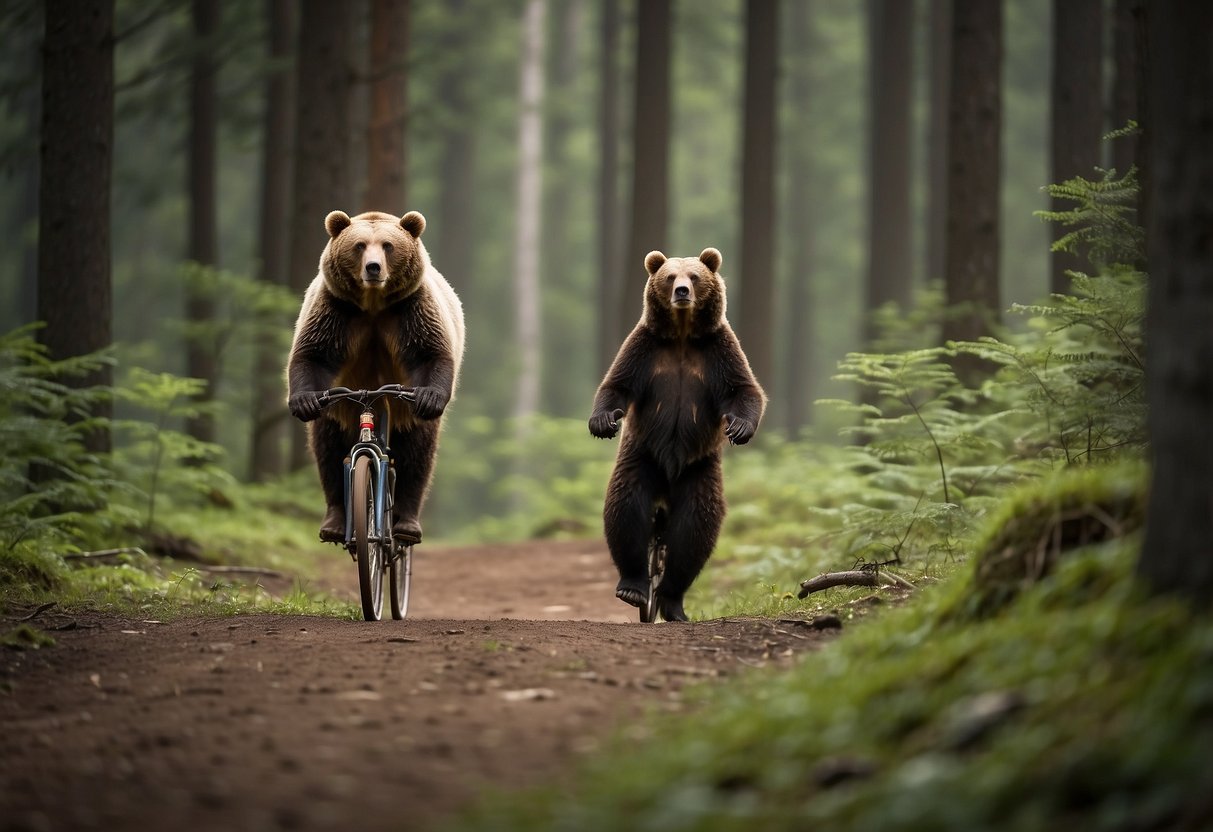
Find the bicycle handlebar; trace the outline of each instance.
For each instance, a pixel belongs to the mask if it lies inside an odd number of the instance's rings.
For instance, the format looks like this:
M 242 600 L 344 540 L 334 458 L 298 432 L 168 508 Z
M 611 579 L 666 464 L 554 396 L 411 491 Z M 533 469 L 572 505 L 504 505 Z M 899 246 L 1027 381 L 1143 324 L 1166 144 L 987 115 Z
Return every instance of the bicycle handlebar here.
M 388 396 L 393 396 L 409 401 L 416 401 L 415 389 L 398 384 L 388 384 L 374 390 L 355 390 L 344 387 L 335 387 L 319 393 L 318 399 L 321 406 L 326 406 L 334 401 L 352 399 L 362 404 L 367 404 L 381 397 Z

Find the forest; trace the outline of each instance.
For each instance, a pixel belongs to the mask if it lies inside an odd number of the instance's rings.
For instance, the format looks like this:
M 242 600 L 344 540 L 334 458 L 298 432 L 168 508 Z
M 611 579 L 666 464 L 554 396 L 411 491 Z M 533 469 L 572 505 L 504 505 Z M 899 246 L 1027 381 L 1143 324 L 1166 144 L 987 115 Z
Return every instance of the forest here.
M 424 515 L 427 547 L 601 538 L 603 494 L 618 444 L 593 439 L 585 427 L 596 387 L 641 312 L 647 251 L 691 257 L 709 246 L 722 251 L 729 319 L 770 401 L 754 442 L 724 452 L 728 516 L 713 559 L 687 599 L 692 619 L 807 619 L 895 595 L 824 659 L 703 694 L 709 716 L 665 724 L 634 769 L 624 740 L 589 762 L 573 786 L 499 798 L 468 810 L 457 829 L 990 828 L 1205 829 L 1213 820 L 1203 748 L 1212 740 L 1213 448 L 1213 64 L 1213 8 L 1198 0 L 866 0 L 5 0 L 0 6 L 0 208 L 16 238 L 0 254 L 0 613 L 15 622 L 46 606 L 158 617 L 259 612 L 355 617 L 349 602 L 319 587 L 316 527 L 325 507 L 302 427 L 287 411 L 284 369 L 304 291 L 315 277 L 329 211 L 424 214 L 426 249 L 463 302 L 468 342 Z M 914 589 L 797 589 L 814 575 L 847 571 Z M 298 581 L 285 598 L 206 569 L 283 571 Z M 14 650 L 54 639 L 25 624 L 3 637 Z

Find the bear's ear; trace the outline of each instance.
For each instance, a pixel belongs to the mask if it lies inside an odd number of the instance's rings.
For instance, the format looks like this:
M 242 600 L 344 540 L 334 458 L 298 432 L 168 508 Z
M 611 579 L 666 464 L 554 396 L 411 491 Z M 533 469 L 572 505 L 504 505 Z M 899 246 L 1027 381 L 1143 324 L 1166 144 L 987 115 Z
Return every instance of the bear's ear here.
M 333 211 L 326 216 L 325 225 L 328 234 L 333 238 L 337 237 L 343 230 L 351 225 L 351 219 L 347 214 L 341 211 Z
M 644 264 L 649 275 L 655 274 L 666 261 L 666 257 L 661 251 L 653 250 L 645 258 Z
M 410 211 L 403 216 L 400 221 L 400 225 L 414 237 L 418 239 L 424 231 L 426 226 L 426 221 L 424 217 L 420 212 L 414 211 Z
M 699 256 L 700 261 L 713 273 L 718 272 L 722 262 L 722 255 L 717 249 L 710 247 L 704 249 Z

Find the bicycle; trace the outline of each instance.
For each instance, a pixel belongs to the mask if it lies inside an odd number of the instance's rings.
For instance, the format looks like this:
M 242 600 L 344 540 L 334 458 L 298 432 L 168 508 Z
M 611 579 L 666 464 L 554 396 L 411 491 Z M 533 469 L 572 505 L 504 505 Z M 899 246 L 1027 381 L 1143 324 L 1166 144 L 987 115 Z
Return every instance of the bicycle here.
M 359 424 L 359 438 L 343 462 L 345 481 L 345 546 L 357 564 L 362 611 L 365 621 L 376 621 L 382 618 L 384 572 L 388 576 L 391 617 L 402 621 L 406 616 L 411 585 L 412 546 L 392 537 L 392 513 L 396 475 L 388 444 L 390 425 L 389 398 L 415 401 L 414 391 L 399 384 L 387 384 L 375 390 L 353 390 L 339 386 L 322 392 L 317 396 L 322 407 L 338 401 L 349 400 L 357 402 L 362 408 Z
M 664 530 L 667 514 L 664 506 L 658 506 L 653 516 L 653 528 L 648 545 L 647 558 L 647 569 L 649 584 L 647 598 L 639 607 L 639 619 L 641 623 L 653 623 L 657 621 L 658 614 L 657 589 L 663 577 L 668 550 L 663 538 Z

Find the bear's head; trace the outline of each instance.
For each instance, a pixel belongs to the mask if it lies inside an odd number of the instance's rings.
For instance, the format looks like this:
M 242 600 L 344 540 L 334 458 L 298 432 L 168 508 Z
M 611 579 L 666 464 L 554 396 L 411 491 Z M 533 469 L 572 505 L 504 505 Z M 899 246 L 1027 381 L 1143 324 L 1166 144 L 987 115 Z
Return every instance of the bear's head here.
M 662 337 L 679 338 L 710 333 L 719 328 L 724 320 L 726 302 L 724 281 L 719 272 L 722 261 L 722 254 L 716 248 L 705 248 L 698 257 L 667 258 L 661 251 L 652 251 L 645 257 L 645 267 L 649 275 L 645 294 L 643 320 L 646 325 Z
M 370 212 L 351 217 L 339 210 L 327 214 L 325 226 L 330 238 L 321 257 L 320 270 L 330 291 L 339 298 L 354 303 L 364 310 L 375 311 L 416 291 L 422 281 L 428 261 L 428 255 L 420 239 L 427 223 L 421 213 L 412 210 L 399 218 L 386 213 Z

